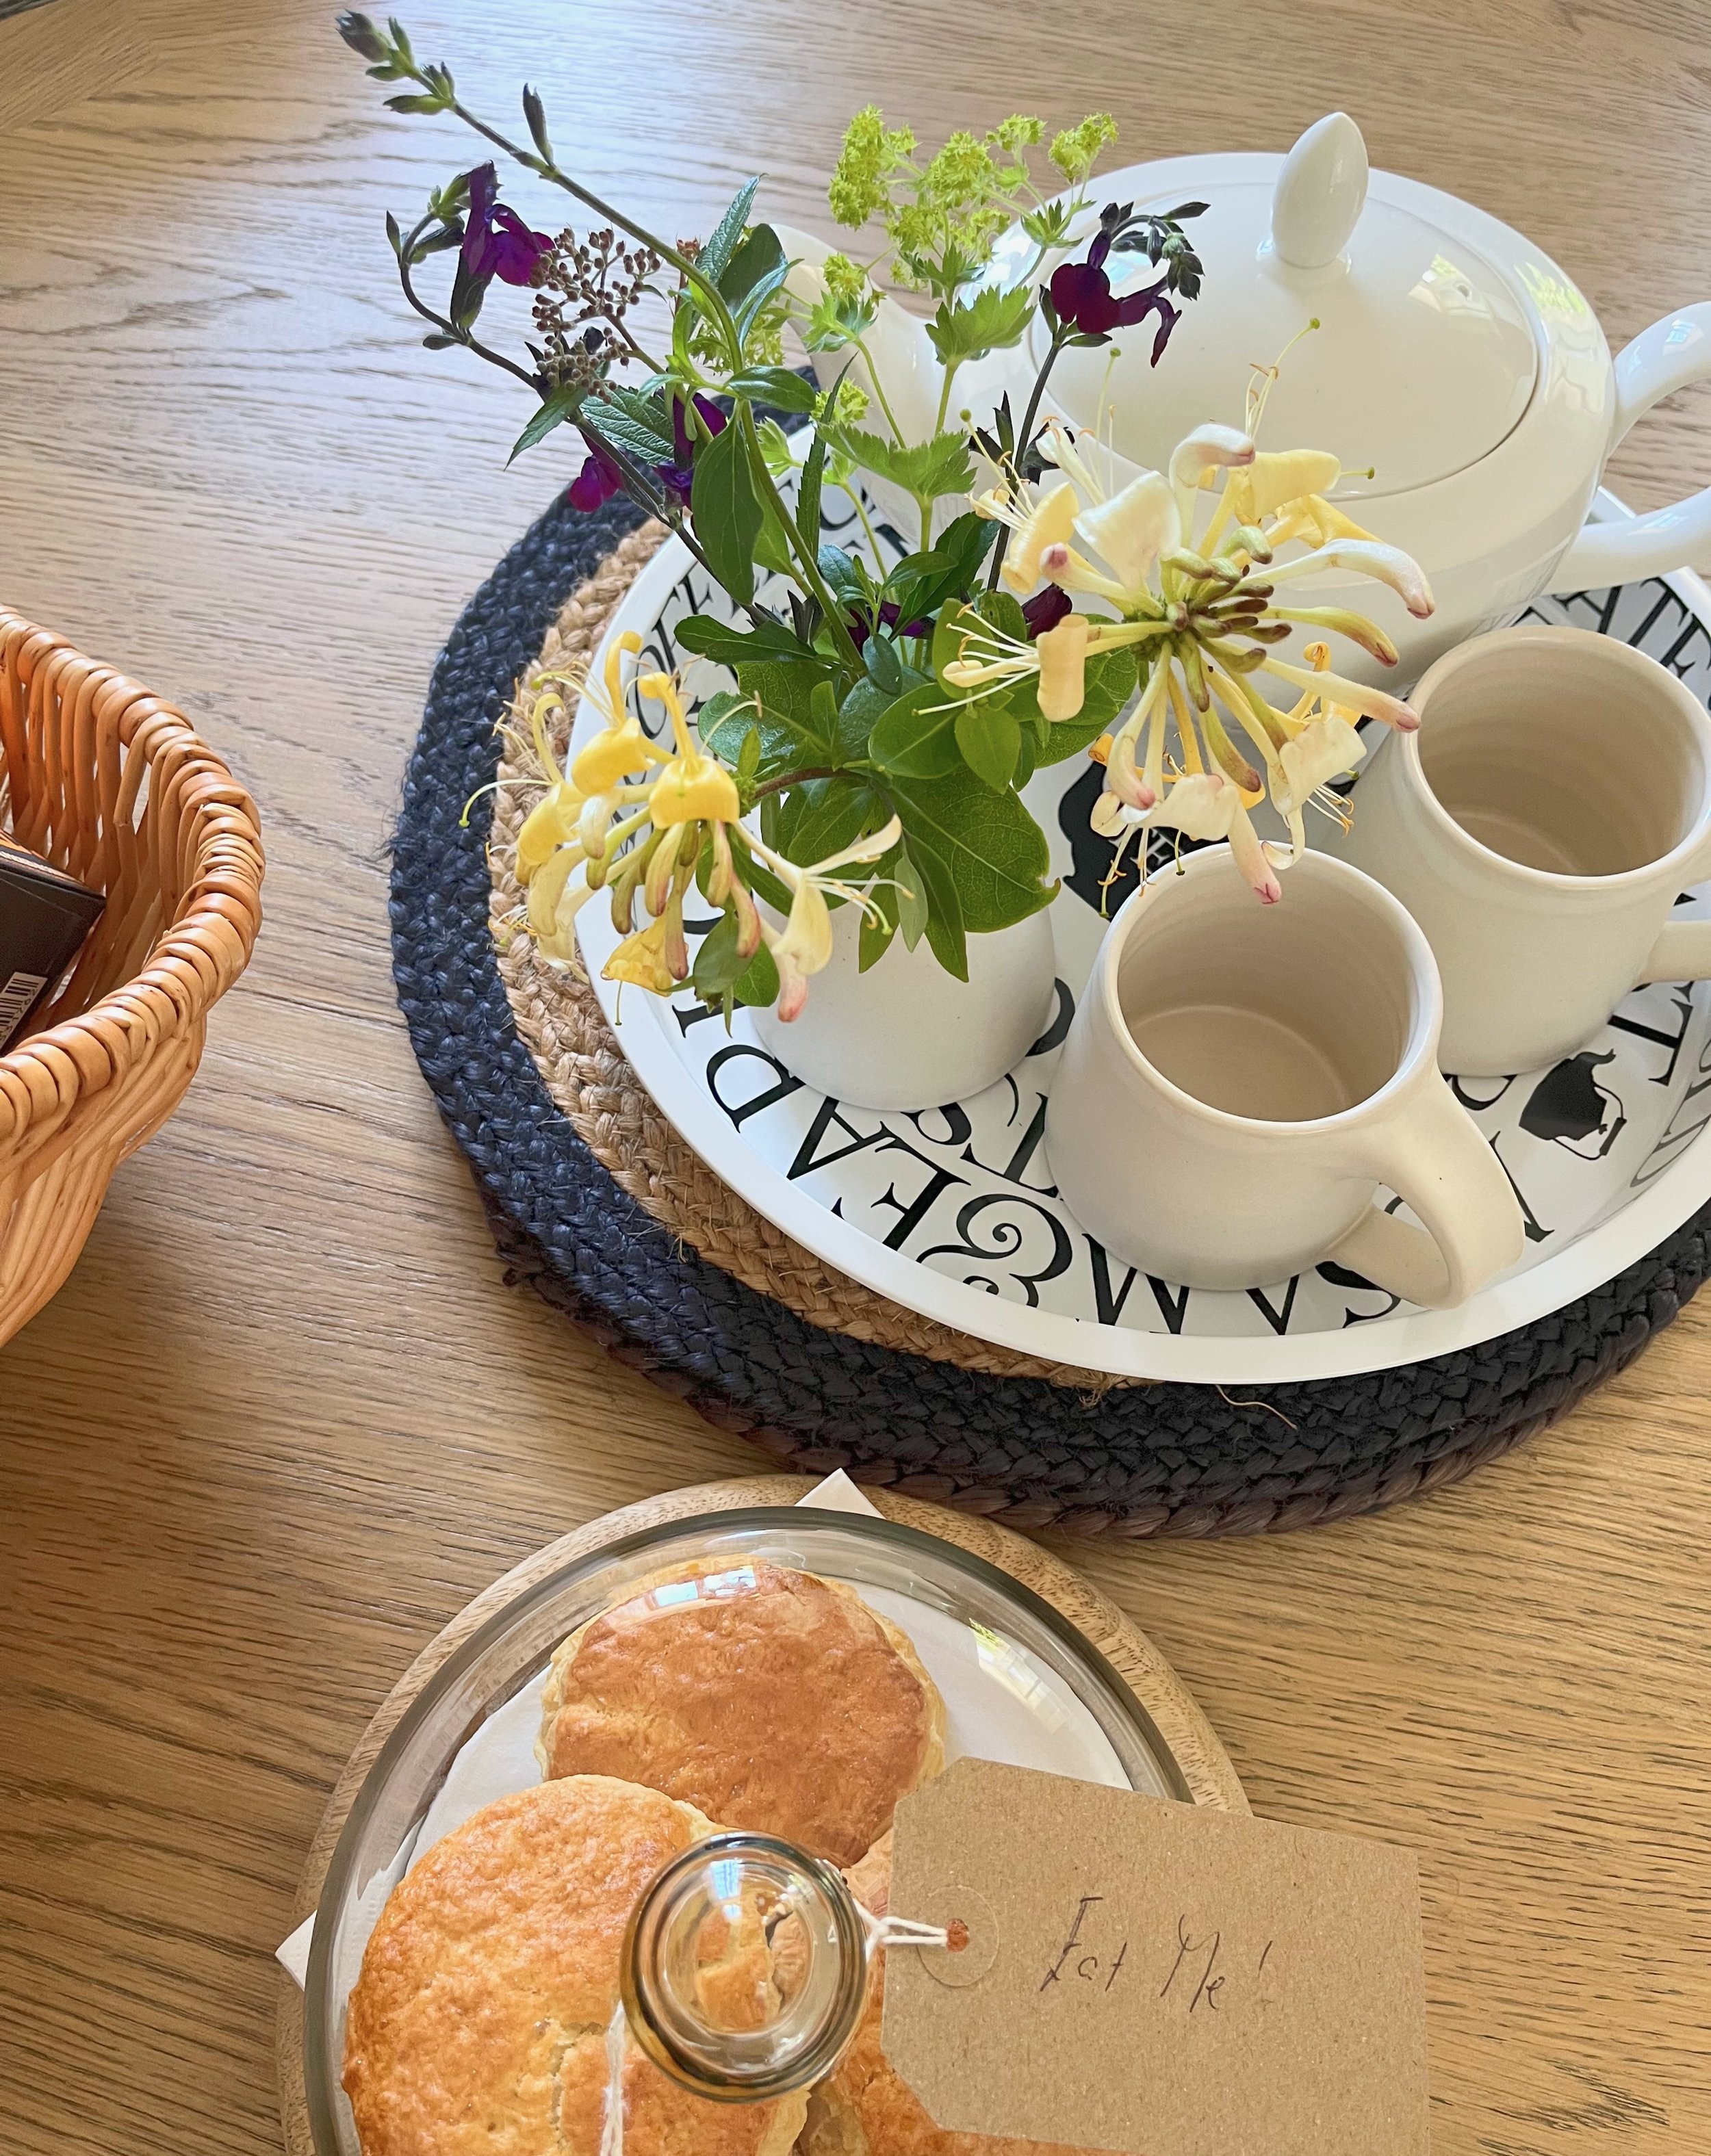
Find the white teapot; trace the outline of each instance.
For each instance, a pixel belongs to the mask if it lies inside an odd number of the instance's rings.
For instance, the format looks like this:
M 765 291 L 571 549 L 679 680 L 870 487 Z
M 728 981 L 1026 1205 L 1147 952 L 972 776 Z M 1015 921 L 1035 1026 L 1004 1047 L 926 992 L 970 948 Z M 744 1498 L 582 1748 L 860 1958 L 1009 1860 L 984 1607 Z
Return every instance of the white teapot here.
M 1605 587 L 1711 561 L 1711 487 L 1662 511 L 1592 524 L 1585 522 L 1611 449 L 1652 403 L 1711 371 L 1711 303 L 1689 306 L 1643 331 L 1614 361 L 1591 307 L 1562 269 L 1519 234 L 1452 195 L 1369 167 L 1355 122 L 1335 112 L 1308 130 L 1288 154 L 1211 154 L 1164 160 L 1097 176 L 1097 197 L 1163 212 L 1192 199 L 1208 206 L 1187 228 L 1206 269 L 1201 296 L 1185 307 L 1161 365 L 1150 367 L 1150 333 L 1060 355 L 1043 405 L 1108 444 L 1113 486 L 1143 468 L 1166 468 L 1174 444 L 1204 421 L 1241 425 L 1249 382 L 1316 318 L 1320 326 L 1294 343 L 1272 387 L 1259 437 L 1262 448 L 1331 450 L 1346 467 L 1333 496 L 1350 516 L 1417 559 L 1433 586 L 1436 613 L 1416 622 L 1389 591 L 1331 572 L 1300 588 L 1318 604 L 1347 605 L 1380 621 L 1401 654 L 1391 680 L 1406 682 L 1467 636 L 1515 619 L 1537 595 Z M 930 433 L 937 363 L 915 319 L 889 305 L 875 329 L 888 390 L 896 374 Z M 1036 321 L 1035 353 L 997 352 L 958 377 L 955 402 L 979 412 L 1003 388 L 1025 395 L 1046 336 Z M 1019 229 L 999 241 L 989 273 L 999 283 L 1024 274 L 1034 251 Z M 1118 295 L 1158 274 L 1140 257 L 1112 282 Z M 1339 645 L 1338 663 L 1374 678 L 1386 669 Z M 823 259 L 824 250 L 795 234 L 780 234 L 790 252 Z

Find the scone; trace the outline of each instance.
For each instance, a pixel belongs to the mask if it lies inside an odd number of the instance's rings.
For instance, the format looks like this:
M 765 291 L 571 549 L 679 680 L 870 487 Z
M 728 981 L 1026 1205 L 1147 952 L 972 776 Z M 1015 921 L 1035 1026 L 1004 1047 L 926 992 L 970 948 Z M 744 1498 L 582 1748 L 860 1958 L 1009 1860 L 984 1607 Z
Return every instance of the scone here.
M 348 2010 L 343 2079 L 366 2156 L 599 2156 L 607 2099 L 606 2032 L 618 1995 L 620 1944 L 633 1905 L 664 1864 L 714 1829 L 697 1811 L 651 1790 L 601 1777 L 581 1777 L 541 1784 L 489 1804 L 434 1845 L 392 1892 L 368 1943 Z M 787 2156 L 803 2121 L 806 2100 L 799 2095 L 750 2107 L 709 2102 L 678 2087 L 629 2042 L 623 2076 L 625 2156 Z M 758 2023 L 769 2011 L 770 1954 L 757 1922 L 752 1937 L 737 1937 L 717 1971 L 728 2014 L 732 1993 L 753 1990 Z
M 881 2045 L 885 1953 L 874 1956 L 862 2016 L 855 2036 L 832 2074 L 809 2097 L 807 2123 L 799 2148 L 799 2156 L 1077 2156 L 1077 2151 L 1061 2146 L 941 2130 L 886 2058 Z M 855 1897 L 876 1916 L 887 1912 L 891 1841 L 888 1835 L 845 1875 Z
M 856 1861 L 889 1828 L 896 1801 L 943 1766 L 944 1704 L 905 1635 L 869 1608 L 850 1588 L 758 1558 L 687 1565 L 644 1582 L 629 1599 L 573 1633 L 557 1650 L 545 1692 L 538 1758 L 547 1776 L 600 1773 L 644 1784 L 696 1807 L 726 1826 L 772 1833 L 843 1866 Z

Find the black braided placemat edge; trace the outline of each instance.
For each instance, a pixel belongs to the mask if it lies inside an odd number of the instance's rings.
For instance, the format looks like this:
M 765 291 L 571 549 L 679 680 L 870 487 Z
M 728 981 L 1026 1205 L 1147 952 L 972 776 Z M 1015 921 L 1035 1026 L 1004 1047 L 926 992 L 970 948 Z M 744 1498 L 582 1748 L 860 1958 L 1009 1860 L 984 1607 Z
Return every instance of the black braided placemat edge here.
M 1091 1396 L 1041 1380 L 989 1378 L 817 1328 L 701 1260 L 618 1187 L 557 1110 L 516 1029 L 488 933 L 487 812 L 460 813 L 497 766 L 496 720 L 563 603 L 637 520 L 625 504 L 582 518 L 560 501 L 512 548 L 465 611 L 436 665 L 394 842 L 391 901 L 395 978 L 414 1049 L 444 1116 L 469 1160 L 508 1270 L 591 1332 L 614 1356 L 776 1457 L 809 1472 L 847 1466 L 860 1478 L 987 1513 L 1020 1527 L 1062 1526 L 1128 1536 L 1264 1532 L 1312 1524 L 1378 1507 L 1453 1481 L 1536 1430 L 1631 1361 L 1698 1288 L 1711 1265 L 1711 1206 L 1604 1288 L 1545 1319 L 1472 1349 L 1396 1369 L 1319 1383 L 1246 1388 L 1239 1402 L 1215 1387 L 1159 1383 Z

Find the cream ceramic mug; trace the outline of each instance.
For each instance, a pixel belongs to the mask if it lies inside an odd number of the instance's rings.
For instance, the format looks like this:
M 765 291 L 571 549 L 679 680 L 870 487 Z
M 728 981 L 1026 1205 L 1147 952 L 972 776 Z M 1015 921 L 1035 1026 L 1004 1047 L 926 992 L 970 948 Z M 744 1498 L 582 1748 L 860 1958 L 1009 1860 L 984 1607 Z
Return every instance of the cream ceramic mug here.
M 1437 1070 L 1441 1004 L 1437 973 L 1423 935 L 1400 905 L 1364 875 L 1323 855 L 1308 854 L 1288 872 L 1281 903 L 1261 907 L 1221 845 L 1197 851 L 1132 896 L 1108 929 L 1073 1022 L 1048 1104 L 1046 1141 L 1057 1189 L 1082 1225 L 1116 1255 L 1173 1282 L 1223 1290 L 1267 1286 L 1330 1258 L 1416 1304 L 1452 1307 L 1513 1261 L 1523 1246 L 1523 1214 L 1502 1166 Z M 1407 1201 L 1425 1230 L 1374 1205 L 1380 1183 Z
M 1417 920 L 1436 957 L 1444 990 L 1443 1068 L 1462 1075 L 1508 1075 L 1551 1065 L 1585 1047 L 1631 989 L 1648 981 L 1711 978 L 1711 921 L 1669 921 L 1678 894 L 1711 872 L 1711 721 L 1697 697 L 1667 669 L 1616 639 L 1570 627 L 1529 624 L 1476 637 L 1436 662 L 1410 699 L 1421 716 L 1418 733 L 1387 741 L 1355 788 L 1350 831 L 1333 841 L 1333 851 L 1385 886 Z

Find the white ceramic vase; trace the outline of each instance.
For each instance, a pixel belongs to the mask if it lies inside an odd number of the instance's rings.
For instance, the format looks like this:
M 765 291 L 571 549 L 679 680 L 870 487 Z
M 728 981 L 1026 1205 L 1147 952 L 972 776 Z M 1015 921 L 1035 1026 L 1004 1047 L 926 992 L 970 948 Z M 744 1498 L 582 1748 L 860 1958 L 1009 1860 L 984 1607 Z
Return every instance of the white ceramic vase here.
M 1005 930 L 968 937 L 969 980 L 959 982 L 940 965 L 924 937 L 912 952 L 897 935 L 878 962 L 865 973 L 859 970 L 860 913 L 848 904 L 833 912 L 833 957 L 812 979 L 805 1007 L 794 1020 L 783 1024 L 770 1008 L 753 1014 L 760 1040 L 791 1073 L 817 1090 L 854 1106 L 883 1111 L 916 1111 L 974 1096 L 1000 1079 L 1020 1061 L 1045 1029 L 1052 1007 L 1056 960 L 1048 908 Z

